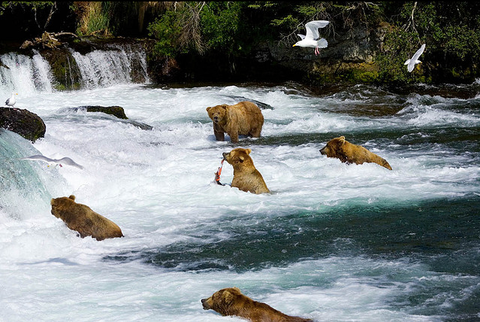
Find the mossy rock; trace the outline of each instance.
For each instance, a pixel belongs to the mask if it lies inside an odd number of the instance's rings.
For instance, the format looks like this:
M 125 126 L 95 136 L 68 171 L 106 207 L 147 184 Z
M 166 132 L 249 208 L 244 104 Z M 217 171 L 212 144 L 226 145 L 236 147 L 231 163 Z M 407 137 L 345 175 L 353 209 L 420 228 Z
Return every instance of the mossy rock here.
M 128 119 L 123 108 L 124 107 L 116 106 L 107 106 L 109 107 L 101 106 L 81 106 L 83 107 L 79 107 L 79 109 L 84 109 L 88 112 L 100 112 L 112 115 L 118 118 L 123 119 Z
M 25 109 L 9 108 L 5 107 L 6 108 L 0 108 L 0 127 L 12 131 L 33 142 L 42 137 L 44 137 L 46 130 L 46 126 L 43 120 L 36 114 L 29 111 Z

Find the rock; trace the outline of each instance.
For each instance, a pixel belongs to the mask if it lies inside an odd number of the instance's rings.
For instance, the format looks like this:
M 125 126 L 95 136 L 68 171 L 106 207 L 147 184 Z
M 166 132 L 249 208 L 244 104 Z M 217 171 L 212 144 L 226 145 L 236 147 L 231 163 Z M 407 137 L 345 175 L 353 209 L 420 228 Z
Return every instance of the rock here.
M 87 111 L 88 112 L 101 112 L 112 115 L 118 118 L 123 119 L 128 119 L 123 108 L 119 106 L 111 106 L 107 107 L 101 106 L 81 106 L 83 107 L 79 107 L 79 109 L 83 109 Z
M 123 120 L 127 120 L 129 121 L 121 121 L 123 122 L 131 124 L 135 126 L 144 130 L 151 130 L 154 128 L 153 127 L 147 124 L 142 123 L 131 120 L 129 120 L 125 113 L 123 107 L 117 106 L 111 106 L 107 107 L 103 106 L 80 106 L 82 107 L 74 108 L 74 110 L 85 110 L 88 112 L 100 112 L 115 116 L 116 117 Z
M 44 137 L 46 130 L 45 124 L 41 118 L 37 115 L 25 109 L 12 108 L 4 107 L 0 107 L 0 127 L 12 131 L 33 142 L 34 142 L 39 138 Z
M 37 37 L 33 40 L 25 40 L 23 44 L 20 47 L 20 49 L 25 49 L 34 48 L 38 49 L 40 48 L 44 49 L 47 48 L 52 49 L 56 49 L 64 45 L 64 43 L 58 39 L 59 37 L 71 39 L 76 38 L 74 39 L 79 39 L 78 35 L 68 32 L 64 32 L 54 33 L 44 32 L 41 38 Z

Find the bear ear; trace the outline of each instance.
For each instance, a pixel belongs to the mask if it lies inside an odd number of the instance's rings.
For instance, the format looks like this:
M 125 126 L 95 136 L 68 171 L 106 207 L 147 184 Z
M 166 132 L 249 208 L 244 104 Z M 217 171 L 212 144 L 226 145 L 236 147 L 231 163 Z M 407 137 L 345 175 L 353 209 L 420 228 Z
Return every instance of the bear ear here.
M 226 110 L 228 106 L 229 105 L 224 104 L 222 105 L 221 105 L 223 109 L 225 109 Z
M 70 195 L 69 198 L 70 199 L 74 201 L 75 200 L 75 196 L 74 195 Z
M 227 290 L 227 291 L 224 292 L 223 297 L 223 298 L 225 302 L 225 304 L 231 304 L 235 299 L 235 295 L 231 293 L 231 292 Z
M 242 162 L 243 163 L 245 159 L 244 156 L 240 155 L 239 158 L 240 162 Z
M 248 156 L 250 154 L 252 150 L 250 149 L 246 149 L 245 151 Z
M 207 107 L 206 109 L 207 113 L 212 107 Z
M 233 287 L 232 289 L 236 292 L 238 293 L 236 294 L 241 294 L 241 292 L 239 288 L 238 287 Z
M 338 138 L 341 144 L 343 145 L 344 144 L 346 140 L 345 141 L 345 136 L 342 136 Z

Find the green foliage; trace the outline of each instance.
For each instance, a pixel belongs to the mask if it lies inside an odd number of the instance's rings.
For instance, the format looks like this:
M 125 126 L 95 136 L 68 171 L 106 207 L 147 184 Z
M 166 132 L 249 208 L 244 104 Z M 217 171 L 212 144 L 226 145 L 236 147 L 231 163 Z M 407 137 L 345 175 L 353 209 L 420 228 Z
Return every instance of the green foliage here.
M 479 53 L 480 45 L 480 30 L 472 30 L 466 26 L 450 26 L 445 29 L 445 41 L 443 46 L 445 53 L 453 54 L 461 60 L 464 61 L 471 55 L 474 60 L 478 60 L 480 52 Z
M 110 21 L 108 13 L 108 10 L 105 10 L 101 2 L 90 2 L 82 5 L 83 13 L 80 19 L 78 28 L 77 29 L 77 34 L 81 36 L 90 35 L 97 32 L 101 31 L 108 32 L 109 28 Z
M 0 5 L 0 15 L 3 14 L 3 11 L 5 8 L 17 6 L 24 6 L 31 7 L 35 9 L 40 9 L 46 7 L 50 7 L 54 5 L 54 1 L 2 1 Z
M 425 81 L 431 81 L 433 74 L 438 78 L 452 79 L 463 77 L 475 77 L 474 73 L 470 72 L 472 66 L 478 65 L 480 58 L 480 28 L 478 15 L 480 7 L 478 4 L 462 2 L 404 2 L 398 9 L 398 15 L 391 15 L 399 19 L 392 21 L 392 28 L 385 37 L 383 52 L 376 57 L 376 62 L 379 66 L 381 71 L 380 76 L 380 81 L 407 83 Z M 421 59 L 423 63 L 417 66 L 413 73 L 408 73 L 403 63 L 412 56 L 422 43 L 426 43 L 426 49 Z M 459 69 L 466 72 L 462 75 L 458 73 Z
M 455 2 L 439 1 L 435 2 L 401 1 L 362 2 L 342 1 L 321 2 L 317 1 L 286 2 L 282 1 L 219 1 L 195 2 L 178 2 L 173 6 L 169 7 L 148 27 L 149 35 L 158 40 L 154 51 L 159 55 L 172 57 L 187 52 L 207 53 L 231 60 L 238 57 L 245 57 L 264 40 L 289 47 L 298 40 L 297 33 L 304 33 L 304 24 L 311 20 L 325 19 L 331 21 L 331 25 L 321 32 L 332 40 L 354 35 L 358 28 L 365 28 L 371 32 L 376 32 L 380 22 L 387 22 L 389 26 L 385 31 L 381 50 L 375 52 L 376 48 L 372 48 L 374 57 L 375 72 L 355 71 L 349 76 L 344 76 L 349 80 L 403 83 L 430 81 L 436 77 L 479 77 L 480 71 L 475 67 L 480 65 L 480 4 L 476 2 Z M 408 73 L 405 63 L 423 43 L 427 44 L 422 60 L 412 73 Z
M 415 42 L 416 34 L 412 32 L 408 32 L 400 28 L 395 28 L 385 36 L 384 43 L 384 52 L 376 57 L 376 62 L 379 66 L 380 71 L 379 74 L 379 80 L 382 82 L 397 82 L 404 83 L 408 82 L 410 74 L 407 70 L 404 64 L 406 60 L 410 58 L 419 49 L 418 40 Z
M 241 17 L 241 11 L 244 4 L 240 2 L 230 1 L 224 2 L 209 2 L 202 11 L 200 17 L 201 17 L 202 35 L 206 41 L 207 48 L 224 50 L 228 53 L 231 53 L 236 50 L 241 50 L 241 46 L 238 45 L 239 43 L 238 31 Z
M 296 10 L 301 16 L 308 17 L 312 17 L 318 14 L 326 11 L 326 9 L 324 6 L 312 5 L 301 5 L 297 7 Z
M 300 22 L 298 18 L 294 18 L 291 14 L 279 19 L 274 19 L 271 21 L 271 25 L 276 26 L 284 26 L 288 28 L 296 28 L 299 24 Z
M 162 56 L 172 57 L 186 50 L 178 47 L 178 40 L 182 31 L 181 19 L 179 19 L 182 14 L 182 11 L 167 11 L 167 12 L 148 26 L 149 36 L 154 37 L 157 41 L 154 48 L 155 54 Z
M 87 25 L 87 34 L 90 34 L 96 31 L 105 30 L 107 30 L 109 25 L 109 17 L 104 14 L 105 13 L 99 12 L 95 12 L 95 13 L 91 15 Z
M 167 10 L 158 18 L 148 26 L 149 36 L 153 37 L 158 40 L 154 49 L 156 54 L 162 56 L 173 57 L 176 55 L 189 52 L 193 50 L 201 54 L 206 50 L 221 51 L 227 55 L 238 52 L 242 50 L 242 39 L 249 38 L 239 35 L 241 28 L 242 9 L 246 7 L 245 3 L 230 1 L 223 2 L 208 2 L 204 3 L 194 2 L 188 2 L 178 3 L 176 7 Z

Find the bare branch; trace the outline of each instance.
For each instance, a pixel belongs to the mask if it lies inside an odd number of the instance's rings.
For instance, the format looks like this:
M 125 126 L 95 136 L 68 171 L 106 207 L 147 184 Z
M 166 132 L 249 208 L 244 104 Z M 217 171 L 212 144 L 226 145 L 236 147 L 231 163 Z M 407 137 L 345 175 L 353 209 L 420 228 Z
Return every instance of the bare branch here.
M 51 19 L 53 15 L 57 10 L 57 4 L 58 3 L 54 2 L 50 9 L 50 12 L 48 17 L 44 25 L 43 31 L 44 29 L 45 31 L 47 27 L 50 22 Z

